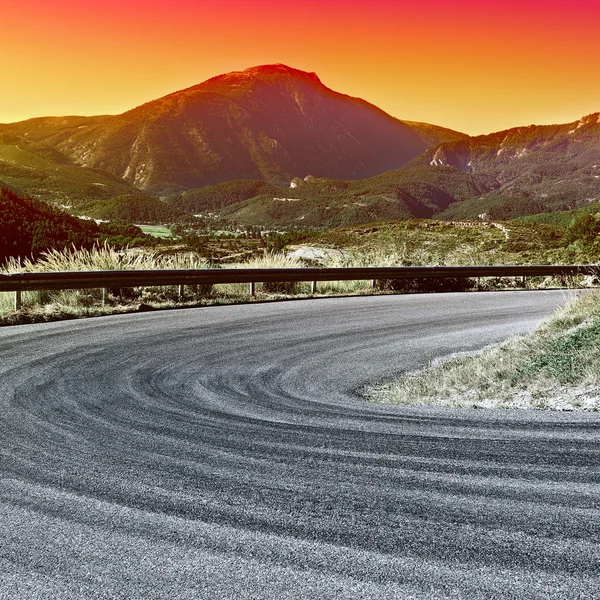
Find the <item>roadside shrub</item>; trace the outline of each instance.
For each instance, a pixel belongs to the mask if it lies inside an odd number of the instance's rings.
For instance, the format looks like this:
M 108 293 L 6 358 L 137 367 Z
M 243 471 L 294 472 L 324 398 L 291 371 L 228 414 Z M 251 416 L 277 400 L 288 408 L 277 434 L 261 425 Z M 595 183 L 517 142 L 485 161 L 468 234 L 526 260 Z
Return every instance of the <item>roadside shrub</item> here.
M 263 282 L 262 287 L 263 291 L 267 293 L 292 294 L 298 293 L 300 290 L 300 282 Z
M 470 278 L 460 277 L 462 278 L 406 278 L 375 280 L 375 288 L 381 290 L 400 292 L 450 292 L 467 291 L 476 287 L 476 281 Z
M 522 380 L 528 380 L 542 373 L 562 384 L 571 384 L 580 382 L 591 370 L 600 375 L 600 320 L 596 318 L 583 323 L 573 331 L 551 340 L 539 351 L 528 356 L 512 375 L 511 382 L 514 384 Z

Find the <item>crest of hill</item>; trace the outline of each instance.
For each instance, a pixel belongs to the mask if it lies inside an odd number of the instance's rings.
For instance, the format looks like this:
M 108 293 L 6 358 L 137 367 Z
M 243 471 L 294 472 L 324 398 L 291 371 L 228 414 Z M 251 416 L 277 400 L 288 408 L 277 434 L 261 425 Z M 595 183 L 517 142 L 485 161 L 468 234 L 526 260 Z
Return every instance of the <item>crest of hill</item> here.
M 98 200 L 85 203 L 77 207 L 77 214 L 83 215 L 96 219 L 112 221 L 122 221 L 141 224 L 161 224 L 174 222 L 185 214 L 175 206 L 170 206 L 153 197 L 139 194 L 129 194 L 105 200 Z
M 338 93 L 326 87 L 315 74 L 278 64 L 256 67 L 215 77 L 195 86 L 168 95 L 119 115 L 77 122 L 75 117 L 60 125 L 61 131 L 53 131 L 51 120 L 29 122 L 32 131 L 27 131 L 27 122 L 17 124 L 15 132 L 31 136 L 52 146 L 78 165 L 105 171 L 148 193 L 156 194 L 179 193 L 186 190 L 238 179 L 262 180 L 277 185 L 288 185 L 293 177 L 312 175 L 345 179 L 360 179 L 398 168 L 430 147 L 441 142 L 467 138 L 464 134 L 433 125 L 401 121 L 363 100 Z
M 24 137 L 31 141 L 44 142 L 49 145 L 56 145 L 79 129 L 98 123 L 109 117 L 109 115 L 103 115 L 101 116 L 73 116 L 51 117 L 37 117 L 18 122 L 7 124 L 0 124 L 0 130 L 6 131 L 16 135 Z
M 307 177 L 303 180 L 294 180 L 296 187 L 285 190 L 270 189 L 268 185 L 257 186 L 250 182 L 236 182 L 233 191 L 227 183 L 167 198 L 168 202 L 190 212 L 202 212 L 206 210 L 209 197 L 214 208 L 220 203 L 220 217 L 235 223 L 274 226 L 328 227 L 354 223 L 365 223 L 382 220 L 429 218 L 442 212 L 454 202 L 480 196 L 495 183 L 483 177 L 465 173 L 455 167 L 441 170 L 430 167 L 414 167 L 394 170 L 363 180 L 338 180 L 326 178 Z

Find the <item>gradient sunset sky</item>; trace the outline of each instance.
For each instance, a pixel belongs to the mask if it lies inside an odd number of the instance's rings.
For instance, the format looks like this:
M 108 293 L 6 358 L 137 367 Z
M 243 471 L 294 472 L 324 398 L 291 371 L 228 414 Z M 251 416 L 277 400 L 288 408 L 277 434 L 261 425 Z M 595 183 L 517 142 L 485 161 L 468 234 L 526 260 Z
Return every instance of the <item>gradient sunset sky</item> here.
M 487 0 L 422 1 L 364 0 L 218 0 L 212 1 L 176 0 L 0 0 L 0 13 L 2 17 L 0 105 L 0 122 L 11 122 L 37 116 L 115 114 L 222 73 L 277 62 L 318 74 L 323 83 L 334 90 L 366 99 L 399 119 L 430 122 L 472 134 L 487 133 L 520 125 L 570 122 L 600 109 L 600 79 L 598 67 L 600 0 Z

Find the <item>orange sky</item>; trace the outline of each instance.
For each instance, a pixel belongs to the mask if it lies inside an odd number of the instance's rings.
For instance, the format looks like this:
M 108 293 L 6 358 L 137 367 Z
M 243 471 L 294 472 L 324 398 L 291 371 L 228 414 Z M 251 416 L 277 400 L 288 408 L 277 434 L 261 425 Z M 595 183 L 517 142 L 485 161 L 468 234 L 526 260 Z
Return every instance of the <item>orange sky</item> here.
M 1 30 L 0 122 L 11 122 L 35 116 L 118 113 L 168 93 L 193 85 L 221 73 L 267 63 L 279 62 L 317 73 L 323 82 L 334 90 L 367 99 L 398 118 L 435 123 L 472 134 L 485 133 L 519 125 L 573 121 L 586 114 L 600 111 L 600 78 L 598 74 L 600 0 L 521 0 L 456 0 L 452 1 L 352 0 L 209 0 L 0 0 Z

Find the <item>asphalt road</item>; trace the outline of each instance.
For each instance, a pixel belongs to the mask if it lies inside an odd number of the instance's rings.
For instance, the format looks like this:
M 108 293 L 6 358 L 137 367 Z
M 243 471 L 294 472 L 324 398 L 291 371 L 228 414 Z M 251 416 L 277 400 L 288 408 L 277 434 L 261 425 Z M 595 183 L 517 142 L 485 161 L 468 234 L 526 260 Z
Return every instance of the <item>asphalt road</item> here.
M 347 298 L 173 311 L 0 329 L 0 599 L 311 599 L 579 599 L 600 597 L 600 417 L 594 414 L 412 408 L 368 404 L 359 395 L 364 386 L 455 351 L 472 350 L 515 333 L 528 332 L 567 295 L 559 291 Z

